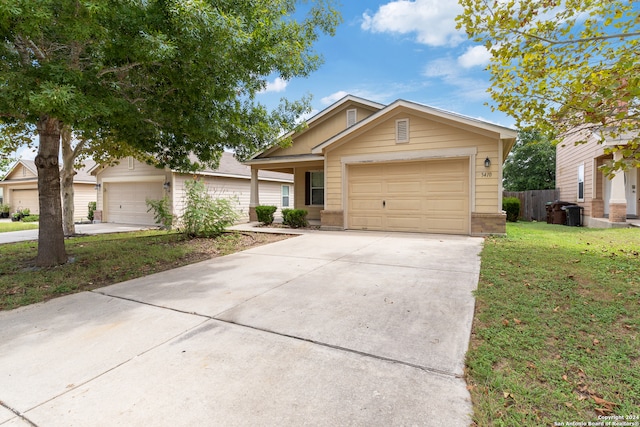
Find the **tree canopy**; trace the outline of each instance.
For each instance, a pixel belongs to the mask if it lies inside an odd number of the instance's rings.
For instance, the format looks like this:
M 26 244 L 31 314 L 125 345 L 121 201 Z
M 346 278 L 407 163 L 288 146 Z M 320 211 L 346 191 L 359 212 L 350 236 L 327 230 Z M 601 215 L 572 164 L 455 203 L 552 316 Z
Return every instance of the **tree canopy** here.
M 296 120 L 308 107 L 308 100 L 284 101 L 278 109 L 270 111 L 256 101 L 256 95 L 265 88 L 267 78 L 275 75 L 285 79 L 308 75 L 320 65 L 321 59 L 312 46 L 322 33 L 333 34 L 341 18 L 329 0 L 304 1 L 304 11 L 299 10 L 297 0 L 250 0 L 185 2 L 177 0 L 4 0 L 0 5 L 0 123 L 4 129 L 0 144 L 5 151 L 27 141 L 34 130 L 39 134 L 37 164 L 38 168 L 41 218 L 37 264 L 50 265 L 66 261 L 61 230 L 58 161 L 61 130 L 70 128 L 79 140 L 99 141 L 101 150 L 115 157 L 121 152 L 133 149 L 153 159 L 157 165 L 187 170 L 203 166 L 216 166 L 223 148 L 233 149 L 240 159 L 266 147 L 280 134 L 296 127 Z M 192 165 L 189 154 L 194 154 L 200 161 Z M 63 252 L 54 260 L 44 254 Z
M 587 0 L 560 1 L 556 0 L 460 0 L 465 12 L 457 18 L 459 28 L 463 27 L 472 39 L 483 44 L 493 56 L 488 68 L 491 73 L 491 86 L 489 91 L 495 103 L 494 107 L 514 117 L 518 128 L 534 128 L 546 133 L 553 132 L 559 139 L 574 132 L 581 132 L 578 141 L 583 143 L 588 134 L 593 134 L 605 141 L 621 140 L 621 146 L 610 147 L 611 151 L 622 150 L 624 158 L 638 166 L 640 162 L 640 122 L 639 118 L 640 66 L 638 51 L 640 40 L 640 26 L 639 11 L 636 2 L 617 0 L 598 2 Z M 628 167 L 620 161 L 614 168 Z
M 537 131 L 520 131 L 515 145 L 505 163 L 503 171 L 504 182 L 504 190 L 511 191 L 544 190 L 549 189 L 555 189 L 556 148 L 549 138 L 542 135 Z

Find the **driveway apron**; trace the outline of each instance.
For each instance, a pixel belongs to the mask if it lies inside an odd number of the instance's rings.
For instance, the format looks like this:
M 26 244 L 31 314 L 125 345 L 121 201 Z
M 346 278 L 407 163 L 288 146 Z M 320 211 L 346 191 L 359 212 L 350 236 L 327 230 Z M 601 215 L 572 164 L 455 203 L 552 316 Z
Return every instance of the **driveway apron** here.
M 313 232 L 232 255 L 0 314 L 0 425 L 66 426 L 71 425 L 267 425 L 370 426 L 383 425 L 469 426 L 472 408 L 462 375 L 474 308 L 473 290 L 477 287 L 482 239 L 459 236 L 356 232 Z

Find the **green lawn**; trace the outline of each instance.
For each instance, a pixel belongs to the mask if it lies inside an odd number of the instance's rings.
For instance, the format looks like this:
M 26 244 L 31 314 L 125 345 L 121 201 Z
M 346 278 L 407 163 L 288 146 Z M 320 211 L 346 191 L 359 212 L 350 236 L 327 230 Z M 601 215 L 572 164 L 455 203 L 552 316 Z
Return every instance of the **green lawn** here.
M 38 229 L 38 222 L 22 223 L 24 222 L 0 222 L 0 233 L 4 232 L 17 231 L 33 229 Z
M 534 223 L 508 224 L 507 237 L 487 238 L 482 254 L 482 264 L 471 343 L 467 358 L 467 380 L 474 404 L 474 420 L 477 426 L 537 426 L 573 422 L 599 422 L 598 416 L 616 415 L 632 417 L 629 421 L 640 422 L 640 396 L 640 243 L 640 229 L 591 229 Z

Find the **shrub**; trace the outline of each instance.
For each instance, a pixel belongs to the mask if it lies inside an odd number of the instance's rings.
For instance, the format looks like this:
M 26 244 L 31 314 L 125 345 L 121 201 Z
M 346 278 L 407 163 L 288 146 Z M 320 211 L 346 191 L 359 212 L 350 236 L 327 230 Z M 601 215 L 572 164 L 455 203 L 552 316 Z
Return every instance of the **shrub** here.
M 274 214 L 277 209 L 277 206 L 256 206 L 256 214 L 259 222 L 265 225 L 271 225 L 274 220 Z
M 6 204 L 0 204 L 0 213 L 5 213 L 5 214 L 9 213 L 10 209 L 10 205 Z
M 23 216 L 21 220 L 23 222 L 38 222 L 39 220 L 39 215 L 25 215 L 27 216 Z
M 214 198 L 208 193 L 204 183 L 198 180 L 186 181 L 185 184 L 186 193 L 185 200 L 185 208 L 182 220 L 183 228 L 183 233 L 192 237 L 215 237 L 221 235 L 227 227 L 234 224 L 238 220 L 238 215 L 234 209 L 232 204 L 232 200 L 228 198 Z
M 512 222 L 517 222 L 519 216 L 520 206 L 520 200 L 515 197 L 507 197 L 503 199 L 502 209 L 506 212 L 507 217 L 507 221 Z
M 28 208 L 24 208 L 26 209 L 22 209 L 20 212 L 22 216 L 22 217 L 29 216 L 30 214 L 30 209 Z
M 97 208 L 97 203 L 94 201 L 92 201 L 88 203 L 88 215 L 87 217 L 89 221 L 93 222 L 94 218 L 94 213 Z
M 302 209 L 282 209 L 283 220 L 283 224 L 290 226 L 292 228 L 296 228 L 305 227 L 309 225 L 306 219 L 308 212 Z
M 169 198 L 166 194 L 162 199 L 156 200 L 146 199 L 146 204 L 148 208 L 147 212 L 154 211 L 154 219 L 155 223 L 159 225 L 162 229 L 171 230 L 173 225 L 173 221 L 174 217 L 171 211 L 171 206 Z

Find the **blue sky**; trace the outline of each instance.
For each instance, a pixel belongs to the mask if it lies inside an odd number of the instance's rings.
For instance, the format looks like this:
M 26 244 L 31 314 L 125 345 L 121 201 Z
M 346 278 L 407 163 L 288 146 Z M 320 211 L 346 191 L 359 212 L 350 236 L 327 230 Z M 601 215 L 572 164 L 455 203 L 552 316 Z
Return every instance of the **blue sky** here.
M 483 47 L 468 40 L 465 33 L 455 29 L 455 17 L 463 10 L 456 0 L 409 0 L 386 1 L 362 0 L 343 0 L 339 7 L 343 20 L 334 37 L 323 36 L 315 46 L 317 52 L 325 58 L 322 66 L 308 78 L 285 82 L 279 79 L 271 79 L 266 91 L 258 96 L 258 101 L 273 109 L 283 97 L 294 100 L 311 93 L 313 110 L 309 117 L 321 111 L 347 94 L 356 95 L 385 105 L 399 99 L 413 101 L 512 128 L 515 120 L 502 113 L 493 111 L 484 104 L 491 101 L 486 89 L 489 85 L 489 73 L 484 70 L 490 56 Z M 26 148 L 18 151 L 17 155 L 32 160 L 36 154 Z
M 258 96 L 258 101 L 274 108 L 280 98 L 297 99 L 308 93 L 312 95 L 313 114 L 319 112 L 348 93 L 385 104 L 401 99 L 417 102 L 512 128 L 515 120 L 500 112 L 493 112 L 485 103 L 492 101 L 486 90 L 489 85 L 489 74 L 485 69 L 490 56 L 483 47 L 467 39 L 466 34 L 455 29 L 455 17 L 463 10 L 456 0 L 375 1 L 371 0 L 343 0 L 343 5 L 339 6 L 343 21 L 334 37 L 323 36 L 315 48 L 324 58 L 323 66 L 309 77 L 285 82 L 279 79 L 270 80 L 267 90 Z

